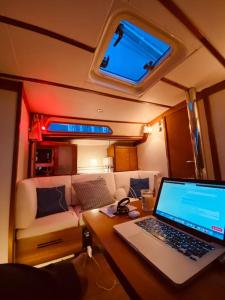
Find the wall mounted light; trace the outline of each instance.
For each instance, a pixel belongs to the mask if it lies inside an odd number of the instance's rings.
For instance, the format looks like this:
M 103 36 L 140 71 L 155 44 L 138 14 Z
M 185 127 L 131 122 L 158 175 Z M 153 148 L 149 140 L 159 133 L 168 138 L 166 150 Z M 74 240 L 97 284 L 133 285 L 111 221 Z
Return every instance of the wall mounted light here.
M 144 128 L 143 132 L 145 133 L 149 133 L 148 134 L 153 132 L 153 130 L 152 126 L 151 126 L 147 124 L 144 126 Z

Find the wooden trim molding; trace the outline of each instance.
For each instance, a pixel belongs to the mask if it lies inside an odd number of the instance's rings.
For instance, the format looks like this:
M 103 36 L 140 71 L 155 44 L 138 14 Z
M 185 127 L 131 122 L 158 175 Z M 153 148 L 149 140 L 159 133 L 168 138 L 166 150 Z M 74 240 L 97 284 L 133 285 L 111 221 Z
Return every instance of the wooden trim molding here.
M 119 123 L 124 124 L 122 123 L 129 124 L 138 124 L 143 125 L 147 123 L 145 122 L 136 122 L 130 121 L 114 120 L 98 119 L 90 118 L 74 117 L 59 115 L 41 114 L 39 115 L 42 115 L 48 118 L 63 118 L 69 120 L 69 119 L 74 120 L 80 121 L 78 120 L 87 121 L 91 121 L 104 122 L 115 123 Z M 32 114 L 38 114 L 40 113 L 32 112 Z
M 136 142 L 135 141 L 135 146 L 139 145 L 146 142 L 148 138 L 149 134 L 148 133 L 144 133 L 142 139 Z
M 214 171 L 214 175 L 216 180 L 221 180 L 221 173 L 219 161 L 218 152 L 215 137 L 213 126 L 212 117 L 209 99 L 206 95 L 203 100 L 204 100 L 204 105 L 205 109 L 206 117 L 208 128 L 209 141 L 212 158 L 213 167 Z
M 173 107 L 169 109 L 160 115 L 149 122 L 148 123 L 149 125 L 153 125 L 157 123 L 158 122 L 159 122 L 165 117 L 179 110 L 184 108 L 185 106 L 186 108 L 186 101 L 184 100 Z
M 90 89 L 74 86 L 69 85 L 56 82 L 48 81 L 40 79 L 27 77 L 16 75 L 4 73 L 0 73 L 0 77 L 5 77 L 5 78 L 17 80 L 22 81 L 27 81 L 29 82 L 42 84 L 69 89 L 78 91 L 83 92 L 100 95 L 101 96 L 112 98 L 125 101 L 133 102 L 141 104 L 145 103 L 161 107 L 169 108 L 172 106 L 156 103 L 156 102 L 140 100 L 132 98 L 121 96 L 116 95 L 104 92 L 102 92 Z
M 181 84 L 174 81 L 166 78 L 164 77 L 165 78 L 161 78 L 160 81 L 161 81 L 177 88 L 182 90 L 187 91 L 189 88 L 183 85 L 181 85 Z
M 64 135 L 60 133 L 61 134 L 57 134 L 45 135 L 44 138 L 45 141 L 67 141 L 71 139 L 92 139 L 107 140 L 111 140 L 130 141 L 138 141 L 143 139 L 143 136 L 134 136 L 116 135 L 110 135 L 88 134 L 78 134 L 70 135 L 66 134 Z
M 194 24 L 184 13 L 172 0 L 158 0 L 161 4 L 175 16 L 182 24 L 186 26 L 191 33 L 198 39 L 211 54 L 225 67 L 225 59 L 222 55 L 207 39 Z
M 88 52 L 93 53 L 95 52 L 95 48 L 89 46 L 85 44 L 73 39 L 57 33 L 40 27 L 35 25 L 34 25 L 18 20 L 4 16 L 1 15 L 0 18 L 0 22 L 27 30 L 38 33 L 39 34 L 44 35 L 49 37 L 60 41 L 71 45 L 79 48 Z
M 19 137 L 19 127 L 21 115 L 22 95 L 22 91 L 23 87 L 21 82 L 9 81 L 10 80 L 0 79 L 0 87 L 1 89 L 10 90 L 16 92 L 17 92 L 16 113 L 15 127 L 14 132 L 14 143 L 12 163 L 11 189 L 10 196 L 9 222 L 8 243 L 8 261 L 9 263 L 14 262 L 14 253 L 15 251 L 14 246 L 15 235 L 14 237 L 15 230 L 14 226 L 15 222 L 15 217 L 14 213 L 15 207 L 15 193 L 16 187 L 17 167 L 18 159 Z
M 211 95 L 225 89 L 225 80 L 224 80 L 222 81 L 221 81 L 209 87 L 204 89 L 198 93 L 197 94 L 197 100 L 199 100 L 205 98 L 206 98 Z

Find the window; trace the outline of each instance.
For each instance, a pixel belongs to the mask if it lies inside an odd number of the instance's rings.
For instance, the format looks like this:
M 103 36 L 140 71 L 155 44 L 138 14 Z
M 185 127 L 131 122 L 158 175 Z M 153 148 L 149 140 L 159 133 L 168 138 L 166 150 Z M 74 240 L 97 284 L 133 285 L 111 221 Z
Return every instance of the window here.
M 171 46 L 159 39 L 141 29 L 130 22 L 123 20 L 119 24 L 115 31 L 106 51 L 103 59 L 100 65 L 99 70 L 109 76 L 112 76 L 118 79 L 136 84 L 142 81 L 144 77 L 155 69 L 169 54 L 171 50 Z
M 74 133 L 78 133 L 97 134 L 112 134 L 112 131 L 110 127 L 106 126 L 94 125 L 78 124 L 64 123 L 59 123 L 53 122 L 48 125 L 48 131 L 53 132 L 57 132 Z

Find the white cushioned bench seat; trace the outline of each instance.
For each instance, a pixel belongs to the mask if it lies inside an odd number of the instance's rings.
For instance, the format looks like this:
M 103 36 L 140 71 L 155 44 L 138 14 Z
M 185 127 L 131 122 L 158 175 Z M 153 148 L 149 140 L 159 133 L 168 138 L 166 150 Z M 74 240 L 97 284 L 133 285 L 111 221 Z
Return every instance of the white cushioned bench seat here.
M 70 208 L 69 211 L 62 212 L 35 219 L 35 220 L 32 224 L 32 225 L 25 229 L 21 229 L 17 231 L 17 235 L 16 236 L 17 240 L 25 238 L 35 237 L 37 236 L 46 234 L 58 231 L 65 229 L 74 227 L 78 227 L 78 217 L 74 211 L 73 208 Z
M 160 173 L 156 171 L 138 171 L 107 173 L 56 176 L 31 178 L 23 180 L 17 184 L 15 212 L 16 242 L 16 262 L 34 265 L 43 262 L 70 254 L 78 252 L 82 250 L 82 226 L 85 226 L 82 216 L 81 203 L 77 198 L 78 192 L 73 187 L 73 183 L 78 183 L 96 180 L 100 178 L 104 178 L 110 195 L 114 201 L 128 196 L 130 184 L 130 178 L 149 178 L 150 188 L 154 189 L 157 182 L 157 177 Z M 53 188 L 65 185 L 65 199 L 70 210 L 48 215 L 43 217 L 37 218 L 37 188 Z M 88 201 L 93 200 L 87 197 Z

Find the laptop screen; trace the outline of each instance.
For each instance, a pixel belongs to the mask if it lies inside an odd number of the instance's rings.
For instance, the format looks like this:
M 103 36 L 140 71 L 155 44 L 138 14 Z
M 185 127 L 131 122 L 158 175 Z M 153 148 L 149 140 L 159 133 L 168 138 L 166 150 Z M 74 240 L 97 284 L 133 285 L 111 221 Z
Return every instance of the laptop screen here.
M 162 184 L 160 193 L 155 211 L 155 215 L 161 216 L 172 221 L 176 222 L 188 227 L 220 240 L 224 240 L 225 218 L 225 184 L 214 184 L 209 181 L 209 183 L 201 182 L 200 181 L 172 180 L 164 177 Z

